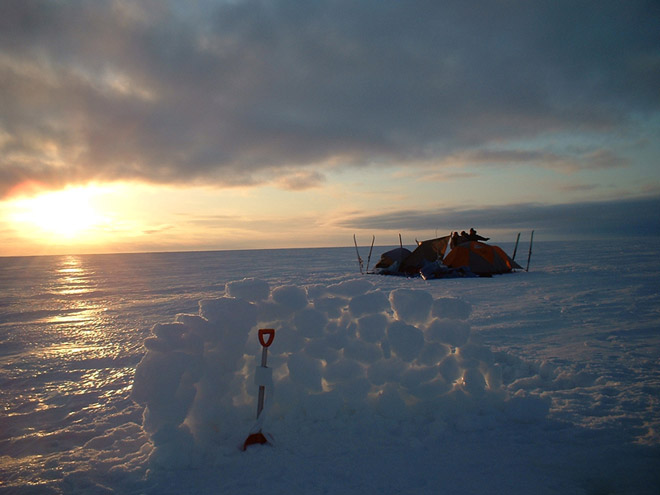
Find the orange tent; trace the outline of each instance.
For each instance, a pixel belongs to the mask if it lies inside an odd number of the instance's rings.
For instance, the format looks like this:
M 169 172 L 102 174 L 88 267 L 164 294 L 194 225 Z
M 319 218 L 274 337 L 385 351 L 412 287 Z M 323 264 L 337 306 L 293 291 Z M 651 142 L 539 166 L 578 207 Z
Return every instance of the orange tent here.
M 460 268 L 465 267 L 477 275 L 488 275 L 506 273 L 511 272 L 513 268 L 520 269 L 521 267 L 506 254 L 502 249 L 497 246 L 490 245 L 475 241 L 470 241 L 459 245 L 453 248 L 443 261 L 445 265 L 451 268 Z

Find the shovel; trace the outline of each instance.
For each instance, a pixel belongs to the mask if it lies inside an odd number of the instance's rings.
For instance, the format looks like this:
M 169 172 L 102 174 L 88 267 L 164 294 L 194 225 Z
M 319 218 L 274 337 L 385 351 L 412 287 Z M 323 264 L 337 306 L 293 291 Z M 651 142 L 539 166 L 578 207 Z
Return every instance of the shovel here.
M 259 420 L 264 407 L 264 400 L 266 384 L 269 381 L 272 387 L 272 371 L 266 366 L 267 360 L 267 350 L 274 340 L 275 333 L 275 329 L 260 329 L 258 333 L 259 341 L 263 348 L 262 355 L 261 366 L 256 368 L 255 377 L 255 381 L 259 386 L 257 412 L 257 422 L 254 428 L 259 430 L 250 434 L 244 442 L 242 450 L 245 451 L 248 446 L 256 444 L 265 444 L 270 442 L 261 431 L 261 422 Z

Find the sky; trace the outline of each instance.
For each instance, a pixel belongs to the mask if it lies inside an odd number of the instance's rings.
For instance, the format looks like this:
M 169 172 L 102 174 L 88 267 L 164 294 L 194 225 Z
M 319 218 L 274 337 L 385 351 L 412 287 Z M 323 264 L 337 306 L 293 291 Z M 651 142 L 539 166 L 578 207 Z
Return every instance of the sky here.
M 332 0 L 104 1 L 2 0 L 0 10 L 0 256 L 75 253 L 350 246 L 355 233 L 360 243 L 397 244 L 399 232 L 406 243 L 473 227 L 497 240 L 515 240 L 515 232 L 535 230 L 540 239 L 598 239 L 660 235 L 660 9 L 658 1 L 490 1 L 478 3 L 438 0 Z

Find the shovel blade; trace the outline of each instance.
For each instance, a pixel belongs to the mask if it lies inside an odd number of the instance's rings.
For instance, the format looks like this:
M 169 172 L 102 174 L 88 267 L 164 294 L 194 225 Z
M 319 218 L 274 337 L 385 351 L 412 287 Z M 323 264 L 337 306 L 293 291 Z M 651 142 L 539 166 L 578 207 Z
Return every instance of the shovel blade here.
M 268 439 L 265 436 L 260 430 L 259 432 L 251 434 L 247 438 L 244 443 L 242 450 L 245 451 L 248 446 L 252 445 L 261 444 L 265 444 L 269 443 Z

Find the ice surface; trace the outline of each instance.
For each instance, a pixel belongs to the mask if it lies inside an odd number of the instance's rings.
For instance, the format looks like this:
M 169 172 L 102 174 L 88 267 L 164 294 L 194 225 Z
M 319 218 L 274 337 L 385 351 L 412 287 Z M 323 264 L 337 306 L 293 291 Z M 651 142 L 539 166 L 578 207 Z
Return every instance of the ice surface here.
M 660 415 L 656 404 L 660 391 L 658 315 L 660 298 L 655 247 L 645 244 L 635 249 L 635 266 L 619 266 L 619 249 L 601 245 L 586 260 L 569 246 L 540 243 L 531 272 L 484 279 L 428 281 L 355 275 L 354 250 L 306 250 L 260 253 L 264 266 L 255 268 L 253 252 L 72 257 L 2 260 L 0 307 L 0 395 L 5 413 L 0 420 L 0 493 L 348 493 L 657 494 L 660 486 Z M 274 445 L 240 451 L 238 447 L 255 425 L 257 385 L 267 385 L 263 429 L 273 435 Z M 268 326 L 278 331 L 268 356 L 269 373 L 256 375 L 261 356 L 256 330 Z

